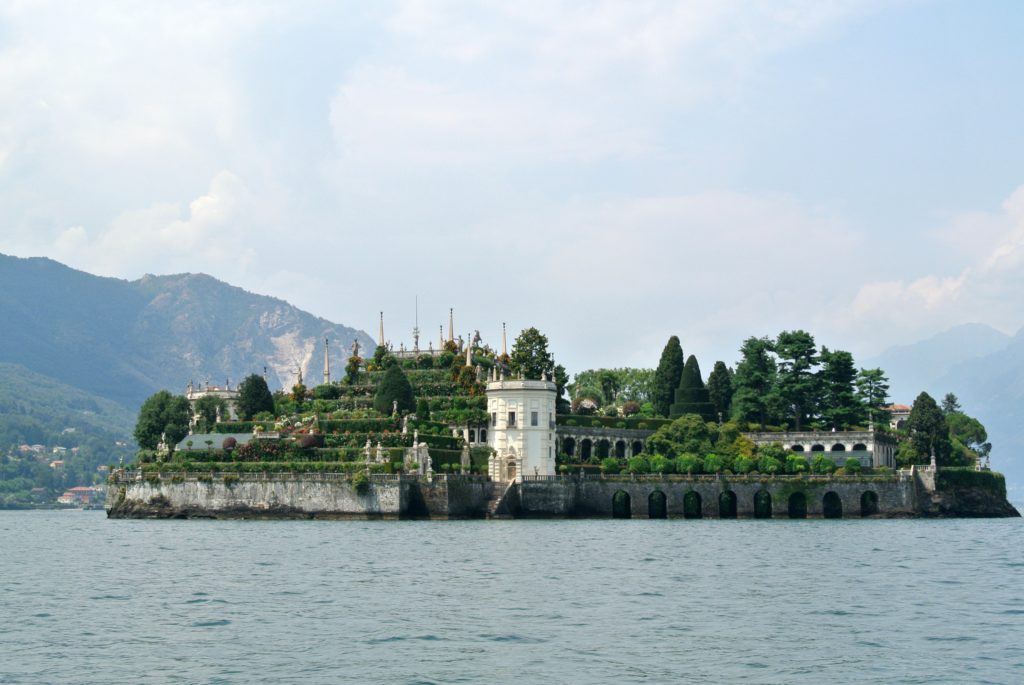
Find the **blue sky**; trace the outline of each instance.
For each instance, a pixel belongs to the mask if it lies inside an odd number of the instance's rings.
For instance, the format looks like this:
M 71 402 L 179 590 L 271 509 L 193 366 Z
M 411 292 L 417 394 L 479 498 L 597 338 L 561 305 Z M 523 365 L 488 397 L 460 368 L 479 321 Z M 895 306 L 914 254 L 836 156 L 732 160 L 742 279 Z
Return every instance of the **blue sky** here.
M 414 296 L 419 295 L 421 327 L 432 337 L 452 306 L 463 334 L 476 328 L 496 344 L 504 320 L 513 332 L 533 324 L 549 335 L 556 355 L 574 371 L 594 366 L 653 365 L 672 333 L 709 368 L 716 358 L 734 362 L 742 338 L 798 327 L 815 332 L 819 342 L 864 356 L 972 320 L 1012 333 L 1024 324 L 1019 298 L 1024 282 L 1024 96 L 1021 87 L 1024 6 L 1016 2 L 651 2 L 525 2 L 255 3 L 7 3 L 0 16 L 0 251 L 21 256 L 46 255 L 90 272 L 133 279 L 147 273 L 205 272 L 250 290 L 282 297 L 318 315 L 374 332 L 381 309 L 393 342 L 411 340 Z

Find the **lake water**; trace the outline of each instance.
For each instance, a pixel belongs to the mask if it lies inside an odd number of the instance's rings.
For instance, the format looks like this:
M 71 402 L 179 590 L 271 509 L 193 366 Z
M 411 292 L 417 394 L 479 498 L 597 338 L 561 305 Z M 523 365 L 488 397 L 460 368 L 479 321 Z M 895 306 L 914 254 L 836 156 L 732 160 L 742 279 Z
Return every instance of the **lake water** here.
M 658 521 L 649 520 L 392 522 L 107 521 L 102 512 L 0 512 L 0 683 L 649 683 L 691 681 L 775 683 L 1024 683 L 1024 524 L 1022 520 Z

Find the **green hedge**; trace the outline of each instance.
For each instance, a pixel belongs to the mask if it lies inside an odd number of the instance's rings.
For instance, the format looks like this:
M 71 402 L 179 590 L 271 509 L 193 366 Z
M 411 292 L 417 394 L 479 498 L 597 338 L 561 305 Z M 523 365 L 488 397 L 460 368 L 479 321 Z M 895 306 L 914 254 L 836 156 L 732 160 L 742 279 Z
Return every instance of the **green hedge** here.
M 583 427 L 612 428 L 638 430 L 649 430 L 654 431 L 665 425 L 672 423 L 671 419 L 643 417 L 606 417 L 579 415 L 571 415 L 559 414 L 556 418 L 557 425 L 572 427 Z
M 970 467 L 957 467 L 955 468 L 940 468 L 937 473 L 936 480 L 936 486 L 938 490 L 950 490 L 960 488 L 979 488 L 1003 498 L 1006 497 L 1005 477 L 1001 473 L 989 471 L 978 471 Z

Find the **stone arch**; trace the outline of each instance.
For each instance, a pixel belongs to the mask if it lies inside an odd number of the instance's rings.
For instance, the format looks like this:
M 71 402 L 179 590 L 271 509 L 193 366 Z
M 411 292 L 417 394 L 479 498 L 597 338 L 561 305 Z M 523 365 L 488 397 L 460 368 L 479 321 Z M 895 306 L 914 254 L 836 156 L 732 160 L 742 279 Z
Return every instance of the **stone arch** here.
M 584 438 L 580 444 L 580 460 L 585 462 L 591 460 L 593 453 L 593 445 L 592 440 L 588 438 Z
M 877 515 L 879 510 L 878 505 L 878 495 L 873 491 L 866 491 L 861 495 L 860 502 L 861 516 L 864 517 Z
M 613 494 L 612 501 L 612 514 L 613 518 L 631 518 L 631 499 L 629 494 L 622 490 L 618 490 Z
M 772 498 L 770 494 L 767 490 L 760 490 L 754 494 L 754 517 L 763 519 L 772 518 Z
M 735 493 L 730 490 L 724 490 L 719 496 L 719 517 L 723 519 L 733 519 L 737 518 L 737 498 Z
M 562 451 L 567 455 L 571 457 L 575 455 L 576 442 L 574 438 L 570 437 L 566 437 L 562 443 Z
M 835 452 L 842 452 L 846 451 L 845 445 L 841 443 L 836 443 L 831 446 L 830 451 Z
M 815 444 L 811 446 L 811 452 L 824 452 L 825 450 L 824 445 L 820 444 Z
M 615 454 L 616 458 L 620 459 L 624 459 L 626 456 L 626 442 L 623 440 L 618 440 L 615 444 Z
M 667 498 L 664 492 L 660 490 L 656 490 L 651 492 L 648 498 L 648 506 L 649 518 L 654 519 L 663 519 L 667 518 Z
M 683 502 L 683 508 L 684 518 L 689 519 L 697 519 L 702 518 L 702 498 L 698 492 L 691 490 L 684 495 Z
M 597 457 L 602 459 L 610 456 L 610 449 L 611 451 L 610 440 L 603 438 L 598 441 L 597 446 Z
M 806 518 L 807 514 L 807 500 L 806 495 L 802 492 L 794 492 L 789 496 L 787 505 L 789 518 L 794 519 L 799 519 Z
M 853 446 L 853 451 L 867 451 L 867 447 L 866 445 L 862 443 L 858 443 Z
M 640 454 L 643 452 L 644 446 L 643 441 L 639 440 L 634 440 L 632 444 L 632 454 L 635 456 Z
M 822 507 L 823 517 L 827 519 L 842 518 L 843 511 L 842 502 L 840 496 L 834 491 L 825 492 L 822 503 Z
M 804 448 L 803 445 L 802 445 L 797 444 L 790 447 L 790 451 L 795 452 L 804 452 Z

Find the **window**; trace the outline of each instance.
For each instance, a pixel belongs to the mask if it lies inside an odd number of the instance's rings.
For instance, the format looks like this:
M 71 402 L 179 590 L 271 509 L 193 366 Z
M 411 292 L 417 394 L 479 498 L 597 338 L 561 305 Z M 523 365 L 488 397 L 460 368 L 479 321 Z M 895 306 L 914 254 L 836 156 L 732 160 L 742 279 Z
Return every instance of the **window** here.
M 497 424 L 497 412 L 492 412 L 491 415 L 491 427 L 495 427 Z
M 510 411 L 508 414 L 508 419 L 507 426 L 510 428 L 516 428 L 516 412 Z
M 539 417 L 537 411 L 532 411 L 531 416 L 530 425 L 534 427 L 539 426 Z

